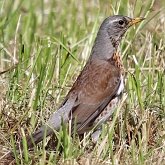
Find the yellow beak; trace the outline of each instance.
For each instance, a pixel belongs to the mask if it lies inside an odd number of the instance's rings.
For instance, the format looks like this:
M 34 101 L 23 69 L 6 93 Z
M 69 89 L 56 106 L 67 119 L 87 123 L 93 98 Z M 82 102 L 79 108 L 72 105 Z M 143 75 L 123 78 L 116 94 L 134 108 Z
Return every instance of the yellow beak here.
M 140 22 L 144 20 L 146 18 L 138 17 L 137 18 L 133 18 L 129 23 L 128 25 L 131 26 Z

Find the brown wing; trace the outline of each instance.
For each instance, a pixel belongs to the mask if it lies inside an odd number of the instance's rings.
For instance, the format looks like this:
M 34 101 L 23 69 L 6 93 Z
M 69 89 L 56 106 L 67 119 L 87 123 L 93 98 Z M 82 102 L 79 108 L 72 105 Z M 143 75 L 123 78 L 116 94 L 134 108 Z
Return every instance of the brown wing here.
M 79 134 L 84 133 L 93 122 L 96 118 L 104 109 L 107 105 L 113 98 L 116 94 L 117 91 L 120 84 L 120 69 L 110 63 L 110 62 L 102 60 L 96 60 L 94 61 L 90 61 L 85 67 L 78 78 L 70 91 L 68 95 L 68 97 L 73 93 L 77 95 L 77 100 L 71 114 L 72 119 L 76 120 L 77 127 L 77 131 Z
M 34 143 L 36 144 L 41 141 L 44 137 L 49 135 L 55 132 L 51 129 L 59 130 L 61 123 L 61 115 L 65 112 L 65 116 L 64 120 L 67 120 L 67 115 L 71 110 L 71 118 L 76 120 L 78 134 L 81 134 L 88 130 L 93 123 L 96 118 L 104 109 L 113 98 L 116 94 L 117 91 L 120 84 L 120 69 L 108 62 L 95 60 L 96 61 L 88 62 L 86 66 L 83 70 L 71 89 L 61 107 L 57 112 L 53 113 L 48 122 L 48 126 L 51 127 L 43 126 L 34 133 L 31 136 L 27 137 L 28 143 L 28 147 L 32 147 Z

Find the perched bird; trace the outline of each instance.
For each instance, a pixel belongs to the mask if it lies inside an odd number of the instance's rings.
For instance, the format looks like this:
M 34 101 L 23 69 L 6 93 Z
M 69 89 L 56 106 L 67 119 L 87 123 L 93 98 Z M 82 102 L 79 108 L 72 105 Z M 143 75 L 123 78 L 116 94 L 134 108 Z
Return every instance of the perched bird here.
M 110 117 L 118 102 L 120 94 L 121 94 L 124 88 L 123 71 L 123 67 L 119 52 L 118 51 L 118 47 L 122 37 L 129 27 L 143 20 L 143 18 L 132 18 L 125 16 L 118 15 L 114 15 L 109 17 L 104 20 L 100 27 L 92 49 L 91 54 L 85 66 L 70 90 L 60 108 L 52 114 L 46 124 L 42 126 L 35 132 L 27 138 L 27 144 L 29 148 L 33 147 L 34 145 L 43 140 L 44 137 L 52 134 L 54 130 L 58 131 L 63 121 L 65 123 L 71 120 L 71 123 L 76 123 L 76 132 L 80 135 L 92 129 L 97 123 L 101 124 L 107 121 Z

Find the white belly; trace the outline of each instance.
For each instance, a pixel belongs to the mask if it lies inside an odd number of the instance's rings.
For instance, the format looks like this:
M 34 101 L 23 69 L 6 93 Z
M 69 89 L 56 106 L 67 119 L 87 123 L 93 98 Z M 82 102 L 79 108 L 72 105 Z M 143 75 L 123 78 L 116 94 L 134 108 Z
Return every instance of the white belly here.
M 121 80 L 117 93 L 117 95 L 120 95 L 124 89 L 124 80 L 122 74 L 121 76 Z

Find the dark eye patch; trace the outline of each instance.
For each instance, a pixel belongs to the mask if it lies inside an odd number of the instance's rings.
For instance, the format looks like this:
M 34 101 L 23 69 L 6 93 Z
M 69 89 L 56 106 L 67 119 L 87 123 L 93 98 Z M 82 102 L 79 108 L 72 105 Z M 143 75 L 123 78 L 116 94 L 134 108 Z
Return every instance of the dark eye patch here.
M 123 25 L 125 22 L 123 20 L 119 20 L 118 24 L 119 22 L 119 25 Z

